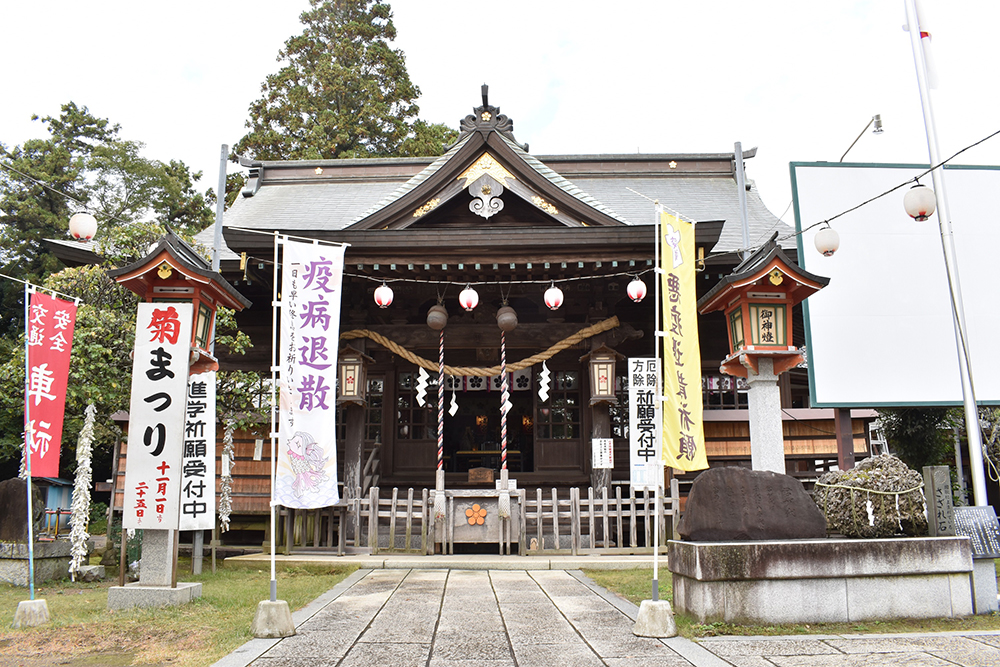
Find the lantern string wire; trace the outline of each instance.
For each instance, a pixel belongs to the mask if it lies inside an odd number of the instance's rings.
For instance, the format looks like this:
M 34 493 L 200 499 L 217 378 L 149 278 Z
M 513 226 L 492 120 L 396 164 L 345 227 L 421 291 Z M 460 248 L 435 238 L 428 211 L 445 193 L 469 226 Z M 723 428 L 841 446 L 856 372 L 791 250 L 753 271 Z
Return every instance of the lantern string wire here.
M 28 286 L 33 291 L 47 292 L 52 294 L 54 296 L 59 296 L 73 301 L 75 305 L 79 306 L 82 301 L 80 298 L 32 283 L 6 274 L 0 273 L 0 278 L 8 279 Z
M 912 177 L 882 193 L 875 196 L 837 214 L 808 226 L 799 231 L 783 236 L 778 237 L 778 242 L 794 238 L 814 228 L 825 224 L 829 227 L 829 223 L 841 217 L 888 195 L 902 188 L 911 183 L 919 184 L 919 179 L 926 176 L 935 170 L 949 163 L 963 153 L 975 147 L 1000 134 L 1000 129 L 961 149 L 949 157 L 930 167 L 916 176 Z M 673 210 L 654 199 L 627 186 L 627 190 L 651 202 L 658 203 L 666 210 L 684 220 L 697 224 L 697 222 Z M 719 252 L 709 255 L 704 259 L 712 259 L 731 254 L 741 254 L 745 252 L 753 252 L 759 249 L 762 245 L 756 245 L 749 248 L 741 248 Z M 765 234 L 770 234 L 774 230 L 768 230 Z M 777 218 L 780 222 L 783 214 Z
M 919 184 L 919 179 L 926 176 L 935 170 L 947 164 L 964 152 L 971 149 L 1000 134 L 1000 129 L 989 135 L 961 149 L 949 157 L 930 167 L 918 175 L 907 180 L 873 197 L 837 214 L 808 226 L 795 233 L 780 238 L 777 240 L 786 240 L 797 236 L 820 225 L 828 224 L 834 220 L 888 195 L 902 188 L 911 183 Z
M 76 198 L 66 193 L 56 189 L 45 183 L 17 169 L 3 161 L 0 161 L 0 166 L 19 175 L 35 184 L 77 204 L 81 207 L 83 211 L 89 211 L 91 210 L 87 203 Z M 110 214 L 102 211 L 101 215 L 106 218 L 127 225 L 135 221 L 127 221 Z

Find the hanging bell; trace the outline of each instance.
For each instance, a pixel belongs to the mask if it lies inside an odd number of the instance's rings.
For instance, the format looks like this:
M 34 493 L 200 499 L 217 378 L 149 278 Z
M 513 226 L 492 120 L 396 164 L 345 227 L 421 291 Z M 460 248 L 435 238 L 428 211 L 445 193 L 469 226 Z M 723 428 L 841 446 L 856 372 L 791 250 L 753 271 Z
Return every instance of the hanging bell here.
M 432 330 L 439 331 L 443 329 L 447 325 L 448 319 L 448 312 L 442 304 L 436 304 L 429 309 L 427 316 L 427 324 Z
M 498 328 L 507 333 L 511 332 L 517 327 L 518 321 L 516 313 L 512 307 L 505 305 L 498 310 L 496 317 L 497 317 Z

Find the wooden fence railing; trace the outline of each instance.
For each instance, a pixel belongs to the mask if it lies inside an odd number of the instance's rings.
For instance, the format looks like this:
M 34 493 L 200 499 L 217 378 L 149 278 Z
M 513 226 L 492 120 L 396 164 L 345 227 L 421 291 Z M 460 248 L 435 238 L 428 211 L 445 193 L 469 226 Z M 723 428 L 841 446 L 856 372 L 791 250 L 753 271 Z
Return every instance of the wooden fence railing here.
M 582 496 L 580 488 L 517 490 L 516 537 L 519 555 L 616 553 L 652 553 L 656 510 L 654 495 L 648 492 L 622 494 L 622 486 L 615 486 L 610 495 L 606 487 L 598 493 L 590 486 Z M 375 554 L 383 552 L 434 554 L 436 534 L 430 490 L 409 488 L 404 495 L 394 486 L 385 498 L 378 486 L 372 486 L 362 498 L 358 492 L 353 499 L 332 507 L 310 510 L 280 509 L 279 517 L 280 550 L 284 552 L 346 550 Z M 677 480 L 672 480 L 669 493 L 659 499 L 661 550 L 672 536 L 681 511 Z M 452 531 L 443 531 L 446 540 L 441 552 L 453 554 Z M 357 530 L 348 530 L 348 524 L 356 524 Z M 351 514 L 357 521 L 347 521 Z

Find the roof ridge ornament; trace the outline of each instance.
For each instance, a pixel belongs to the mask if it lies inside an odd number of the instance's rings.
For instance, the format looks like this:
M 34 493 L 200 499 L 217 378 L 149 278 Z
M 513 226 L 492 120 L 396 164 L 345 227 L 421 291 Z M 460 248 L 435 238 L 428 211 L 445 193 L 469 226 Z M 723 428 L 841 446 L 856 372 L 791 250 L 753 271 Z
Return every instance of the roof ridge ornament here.
M 501 114 L 499 108 L 488 104 L 488 85 L 484 83 L 481 88 L 483 105 L 474 108 L 473 113 L 460 120 L 460 136 L 476 132 L 480 132 L 485 140 L 490 132 L 495 131 L 514 142 L 524 151 L 528 153 L 528 145 L 519 143 L 513 135 L 513 122 L 507 115 Z

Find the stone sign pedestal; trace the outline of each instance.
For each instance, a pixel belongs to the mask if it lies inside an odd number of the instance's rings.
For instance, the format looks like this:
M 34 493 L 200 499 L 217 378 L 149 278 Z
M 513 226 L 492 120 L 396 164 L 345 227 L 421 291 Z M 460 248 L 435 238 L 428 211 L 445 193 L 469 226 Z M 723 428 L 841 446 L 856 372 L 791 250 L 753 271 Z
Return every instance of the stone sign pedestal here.
M 143 534 L 142 555 L 140 570 L 140 580 L 135 583 L 110 588 L 108 596 L 108 609 L 123 609 L 137 607 L 175 606 L 188 603 L 202 594 L 202 583 L 177 582 L 176 587 L 171 587 L 177 532 L 172 530 L 154 530 L 146 529 Z
M 905 618 L 951 618 L 973 614 L 972 554 L 968 540 L 962 537 L 940 537 L 936 538 L 785 540 L 753 542 L 670 542 L 668 562 L 673 575 L 674 609 L 704 623 L 717 621 L 752 624 L 843 622 Z
M 38 584 L 68 576 L 68 569 L 71 558 L 71 543 L 67 540 L 59 540 L 51 542 L 35 542 L 34 547 L 34 584 Z M 21 542 L 0 542 L 0 581 L 23 587 L 29 586 L 29 555 L 28 544 Z
M 954 507 L 952 522 L 956 534 L 968 538 L 971 546 L 973 561 L 973 587 L 975 595 L 975 614 L 986 614 L 998 611 L 997 586 L 994 559 L 1000 558 L 1000 527 L 993 506 Z

